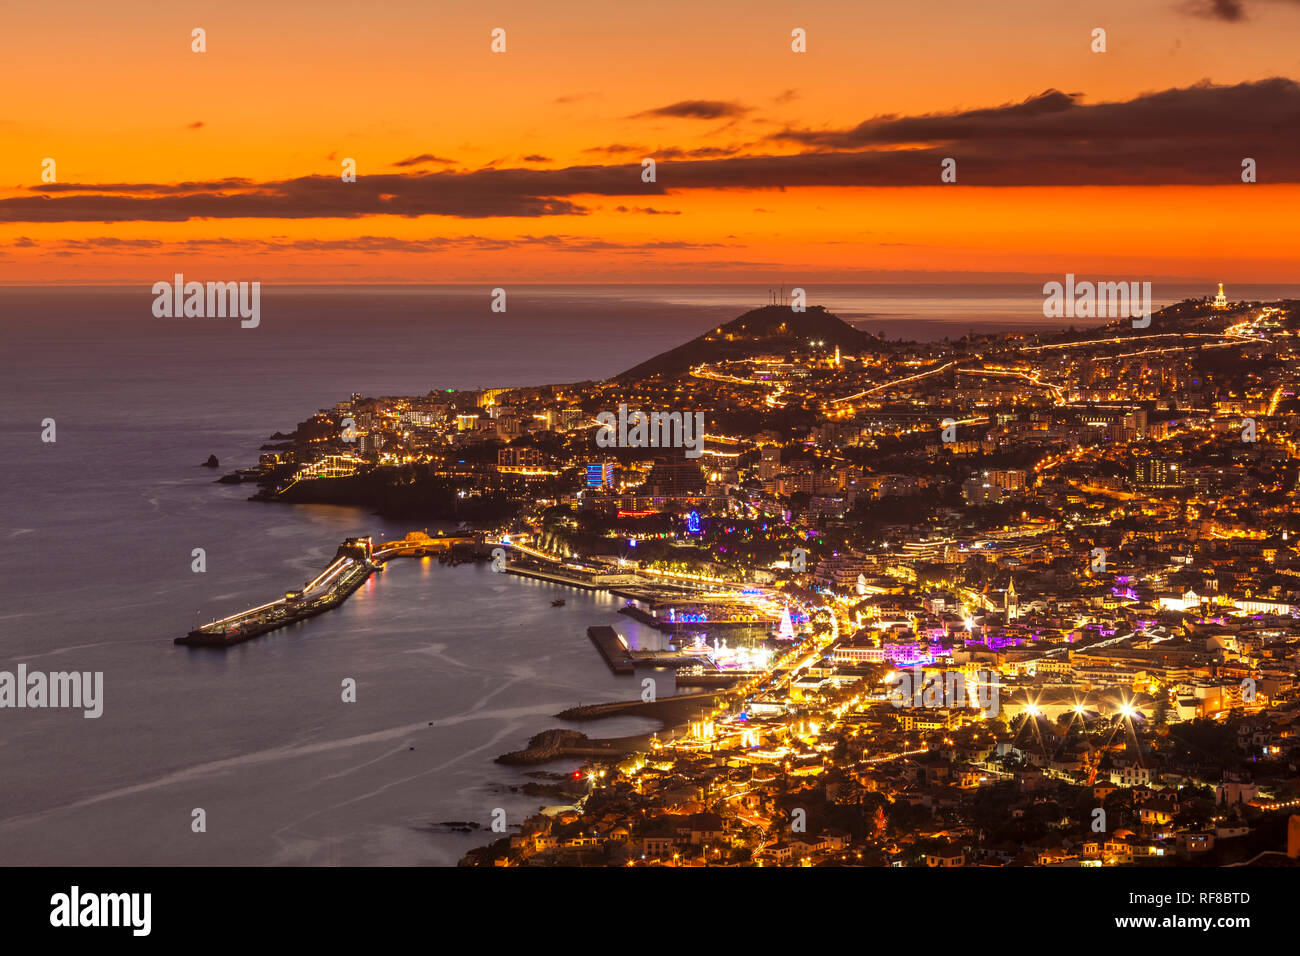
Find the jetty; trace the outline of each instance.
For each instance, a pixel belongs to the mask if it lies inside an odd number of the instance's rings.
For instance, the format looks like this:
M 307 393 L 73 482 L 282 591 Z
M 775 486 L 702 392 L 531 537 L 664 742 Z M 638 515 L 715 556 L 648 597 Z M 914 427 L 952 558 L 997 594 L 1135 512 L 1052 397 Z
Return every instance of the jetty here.
M 370 537 L 347 538 L 339 547 L 332 561 L 317 577 L 305 584 L 301 590 L 288 591 L 282 598 L 203 625 L 174 640 L 177 645 L 208 647 L 229 647 L 323 613 L 340 605 L 376 571 L 381 571 L 388 560 L 400 557 L 420 557 L 448 553 L 455 546 L 479 544 L 480 540 L 464 537 L 434 537 L 414 531 L 399 541 L 383 543 L 376 550 Z
M 613 628 L 606 626 L 592 626 L 587 629 L 588 636 L 601 653 L 611 670 L 616 674 L 630 674 L 634 672 L 634 665 L 630 650 L 623 639 Z
M 707 660 L 696 653 L 678 650 L 634 650 L 628 646 L 626 640 L 610 626 L 594 626 L 587 629 L 588 636 L 596 646 L 611 669 L 616 674 L 632 674 L 638 664 L 662 667 L 705 664 Z

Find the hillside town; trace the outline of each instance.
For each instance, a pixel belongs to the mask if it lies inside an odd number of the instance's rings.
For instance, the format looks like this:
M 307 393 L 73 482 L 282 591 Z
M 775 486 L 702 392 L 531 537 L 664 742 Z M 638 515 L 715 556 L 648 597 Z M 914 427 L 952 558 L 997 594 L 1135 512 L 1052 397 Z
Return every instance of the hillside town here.
M 815 307 L 764 306 L 611 380 L 539 387 L 433 391 L 420 397 L 349 397 L 270 442 L 259 464 L 225 480 L 258 482 L 258 500 L 363 504 L 387 516 L 475 529 L 516 573 L 621 595 L 625 613 L 666 635 L 667 651 L 638 650 L 616 633 L 599 647 L 616 673 L 630 673 L 629 704 L 691 694 L 692 715 L 635 744 L 593 753 L 549 787 L 557 800 L 466 857 L 466 865 L 769 866 L 963 866 L 1294 865 L 1300 854 L 1300 701 L 1295 684 L 1300 651 L 1300 374 L 1296 352 L 1300 302 L 1232 302 L 1219 293 L 1094 328 L 968 336 L 940 342 L 887 341 Z

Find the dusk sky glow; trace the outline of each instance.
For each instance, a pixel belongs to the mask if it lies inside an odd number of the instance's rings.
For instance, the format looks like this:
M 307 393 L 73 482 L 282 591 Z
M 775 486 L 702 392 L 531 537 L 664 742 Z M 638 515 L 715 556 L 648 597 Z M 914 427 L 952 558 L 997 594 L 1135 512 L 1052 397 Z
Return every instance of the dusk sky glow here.
M 1300 4 L 1101 3 L 1078 9 L 1018 0 L 993 11 L 948 1 L 867 7 L 850 3 L 655 4 L 391 4 L 381 16 L 338 1 L 273 8 L 238 0 L 155 10 L 150 3 L 26 5 L 8 12 L 2 76 L 15 95 L 0 118 L 0 283 L 133 283 L 178 271 L 248 272 L 278 282 L 768 282 L 774 275 L 808 281 L 993 281 L 1070 271 L 1251 282 L 1295 282 L 1296 241 L 1281 211 L 1300 199 L 1300 91 L 1294 47 Z M 957 159 L 957 183 L 939 184 L 940 161 Z M 1258 183 L 1240 182 L 1244 157 L 1257 160 Z M 791 29 L 807 30 L 807 53 L 791 52 Z M 507 52 L 490 51 L 492 28 L 507 30 Z M 207 52 L 190 51 L 192 28 L 206 29 Z M 340 181 L 342 159 L 356 159 L 357 183 Z M 641 182 L 641 160 L 657 160 L 657 182 Z M 1090 33 L 1107 30 L 1107 52 L 1091 52 Z M 56 182 L 41 182 L 43 159 L 56 160 Z

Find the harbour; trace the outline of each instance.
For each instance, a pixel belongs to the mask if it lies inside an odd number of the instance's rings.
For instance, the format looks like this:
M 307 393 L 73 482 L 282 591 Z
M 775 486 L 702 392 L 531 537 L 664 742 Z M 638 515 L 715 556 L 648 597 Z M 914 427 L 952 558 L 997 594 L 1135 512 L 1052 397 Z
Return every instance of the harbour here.
M 231 647 L 322 614 L 341 605 L 375 573 L 382 572 L 388 561 L 402 557 L 439 557 L 454 564 L 464 560 L 483 560 L 504 544 L 518 557 L 499 569 L 515 575 L 588 592 L 603 592 L 623 598 L 626 602 L 619 612 L 635 621 L 676 638 L 705 629 L 769 631 L 770 627 L 755 619 L 754 609 L 728 595 L 659 582 L 645 582 L 636 574 L 561 574 L 551 561 L 542 563 L 543 554 L 505 539 L 487 539 L 483 534 L 455 537 L 410 531 L 404 538 L 374 546 L 371 536 L 344 539 L 328 566 L 301 589 L 287 592 L 282 598 L 203 625 L 174 640 L 175 645 L 216 648 Z M 723 689 L 737 683 L 766 652 L 715 644 L 712 649 L 697 636 L 691 644 L 672 643 L 667 649 L 634 648 L 612 626 L 588 626 L 587 635 L 614 676 L 631 676 L 640 667 L 674 669 L 681 685 Z M 564 606 L 564 599 L 551 601 L 552 607 Z M 655 610 L 667 607 L 666 615 Z

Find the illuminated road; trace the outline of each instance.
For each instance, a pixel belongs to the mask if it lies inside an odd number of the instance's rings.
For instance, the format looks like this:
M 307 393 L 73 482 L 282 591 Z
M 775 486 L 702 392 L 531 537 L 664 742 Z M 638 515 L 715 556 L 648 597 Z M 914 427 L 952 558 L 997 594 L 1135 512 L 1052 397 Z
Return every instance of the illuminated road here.
M 982 369 L 958 369 L 956 373 L 981 376 L 1010 377 L 1019 378 L 1033 385 L 1050 391 L 1058 405 L 1065 404 L 1064 387 L 1045 382 L 1041 379 L 1042 371 L 1029 372 L 1014 370 L 984 368 Z
M 832 405 L 855 401 L 869 395 L 938 374 L 958 364 L 957 360 L 953 360 L 935 368 L 900 379 L 890 381 L 841 398 L 828 400 L 827 404 Z
M 1020 347 L 1019 351 L 1027 352 L 1090 347 L 1112 344 L 1121 344 L 1152 339 L 1173 337 L 1180 338 L 1201 338 L 1218 339 L 1226 337 L 1233 338 L 1243 337 L 1243 333 L 1237 332 L 1238 326 L 1234 326 L 1221 333 L 1194 333 L 1186 332 L 1154 333 L 1146 335 L 1118 336 L 1064 343 Z

